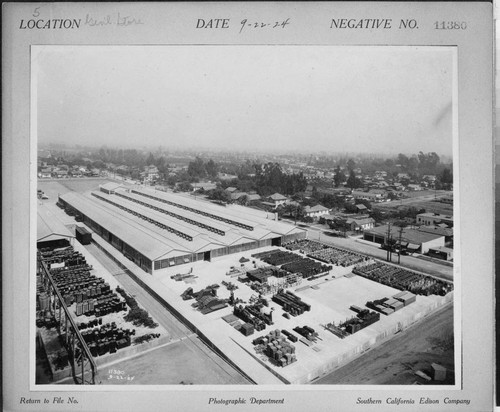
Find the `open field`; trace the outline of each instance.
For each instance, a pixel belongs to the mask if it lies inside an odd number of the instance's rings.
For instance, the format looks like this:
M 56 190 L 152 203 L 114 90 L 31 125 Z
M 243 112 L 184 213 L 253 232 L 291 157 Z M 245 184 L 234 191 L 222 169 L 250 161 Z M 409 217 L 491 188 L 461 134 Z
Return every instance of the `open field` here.
M 454 349 L 449 340 L 453 337 L 453 305 L 451 304 L 430 315 L 423 321 L 402 332 L 384 344 L 362 355 L 347 365 L 314 382 L 314 384 L 340 384 L 344 385 L 357 384 L 383 385 L 396 384 L 400 385 L 411 384 L 416 381 L 423 384 L 424 380 L 415 376 L 413 372 L 420 370 L 428 370 L 433 362 L 441 364 L 449 370 L 447 380 L 442 384 L 453 384 L 454 356 Z
M 427 212 L 451 215 L 453 214 L 453 204 L 441 202 L 438 200 L 441 198 L 450 196 L 453 192 L 445 191 L 426 191 L 420 191 L 416 192 L 409 192 L 404 194 L 411 197 L 408 198 L 380 203 L 374 203 L 372 208 L 383 210 L 396 210 L 403 208 L 414 207 L 418 209 L 423 209 Z

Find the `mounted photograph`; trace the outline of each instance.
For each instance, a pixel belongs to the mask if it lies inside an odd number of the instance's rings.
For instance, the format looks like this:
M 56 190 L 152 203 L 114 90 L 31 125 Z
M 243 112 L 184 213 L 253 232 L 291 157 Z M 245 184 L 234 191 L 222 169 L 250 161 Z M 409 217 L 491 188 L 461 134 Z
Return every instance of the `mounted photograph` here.
M 31 255 L 36 272 L 30 274 L 31 378 L 37 389 L 73 390 L 76 385 L 143 388 L 188 385 L 276 385 L 278 389 L 309 388 L 419 386 L 461 389 L 462 305 L 454 289 L 460 285 L 460 241 L 457 186 L 459 170 L 457 47 L 445 46 L 384 46 L 191 44 L 185 45 L 31 45 L 31 148 L 32 204 L 36 204 L 36 235 L 32 229 Z M 368 405 L 373 398 L 363 396 L 357 400 Z

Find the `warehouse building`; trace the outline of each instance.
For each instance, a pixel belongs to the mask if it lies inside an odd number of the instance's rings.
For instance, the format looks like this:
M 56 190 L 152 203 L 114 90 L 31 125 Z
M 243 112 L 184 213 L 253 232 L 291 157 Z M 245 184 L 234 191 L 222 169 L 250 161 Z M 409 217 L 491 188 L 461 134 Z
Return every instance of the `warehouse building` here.
M 75 236 L 58 220 L 55 218 L 47 207 L 43 205 L 39 205 L 37 209 L 37 248 L 43 248 L 48 247 L 55 248 L 68 246 L 73 244 Z
M 431 257 L 448 261 L 453 259 L 453 249 L 446 247 L 431 247 L 433 248 L 429 248 L 428 255 Z
M 279 246 L 283 243 L 306 237 L 305 231 L 292 225 L 269 219 L 267 213 L 235 205 L 221 206 L 202 200 L 176 194 L 141 188 L 110 187 L 106 186 L 97 191 L 83 195 L 72 192 L 59 196 L 59 203 L 71 213 L 75 213 L 84 223 L 144 270 L 150 273 L 169 267 L 202 260 L 209 261 L 213 258 L 267 246 Z
M 101 185 L 100 188 L 101 191 L 108 194 L 114 194 L 116 190 L 123 187 L 123 185 L 119 183 L 109 182 L 108 183 Z
M 440 247 L 444 247 L 445 243 L 445 236 L 424 232 L 414 229 L 404 228 L 401 233 L 401 245 L 409 249 L 424 254 L 428 252 L 430 248 Z M 364 232 L 363 239 L 369 241 L 377 243 L 381 245 L 387 243 L 388 229 L 388 225 L 373 228 Z M 398 227 L 391 227 L 390 237 L 399 243 L 400 232 Z
M 383 190 L 378 190 L 374 189 L 367 192 L 358 190 L 355 190 L 351 193 L 355 200 L 367 200 L 371 202 L 382 202 L 386 198 L 386 194 L 387 192 Z
M 443 225 L 443 227 L 453 227 L 453 216 L 436 213 L 421 213 L 416 216 L 416 223 L 419 225 L 436 226 Z

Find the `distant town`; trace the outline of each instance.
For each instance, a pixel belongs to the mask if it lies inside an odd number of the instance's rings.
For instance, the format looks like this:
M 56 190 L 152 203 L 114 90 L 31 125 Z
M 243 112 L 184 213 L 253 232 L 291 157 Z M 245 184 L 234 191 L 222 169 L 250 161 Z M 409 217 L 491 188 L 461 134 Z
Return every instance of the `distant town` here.
M 234 203 L 275 212 L 279 218 L 286 217 L 302 222 L 309 223 L 320 220 L 343 232 L 364 230 L 385 221 L 410 224 L 416 222 L 417 213 L 452 211 L 447 205 L 452 205 L 453 167 L 450 159 L 443 160 L 435 153 L 401 154 L 387 158 L 363 155 L 354 156 L 284 155 L 179 152 L 167 153 L 158 148 L 157 152 L 103 148 L 82 150 L 57 148 L 39 150 L 37 172 L 40 179 L 55 179 L 94 177 L 106 177 L 125 180 L 178 192 L 187 192 L 227 204 Z M 417 198 L 430 197 L 439 202 L 426 208 Z

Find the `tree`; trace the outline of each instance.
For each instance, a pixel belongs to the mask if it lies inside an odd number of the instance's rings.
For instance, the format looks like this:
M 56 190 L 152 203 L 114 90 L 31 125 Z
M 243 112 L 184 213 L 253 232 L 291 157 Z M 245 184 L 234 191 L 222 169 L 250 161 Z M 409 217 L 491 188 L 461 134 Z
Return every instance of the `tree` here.
M 440 161 L 439 156 L 434 152 L 424 154 L 421 150 L 418 155 L 419 163 L 419 170 L 421 174 L 436 174 L 436 169 Z
M 343 218 L 339 219 L 336 219 L 331 221 L 330 220 L 328 224 L 330 228 L 330 229 L 342 232 L 343 235 L 346 236 L 346 233 L 349 228 L 347 223 L 347 219 Z
M 357 209 L 355 205 L 350 203 L 345 203 L 345 205 L 344 206 L 347 213 L 356 213 L 357 211 Z
M 195 161 L 190 162 L 188 166 L 188 173 L 190 177 L 195 178 L 202 178 L 206 176 L 206 172 L 205 165 L 202 159 L 198 157 L 196 157 Z
M 154 155 L 150 152 L 148 157 L 146 161 L 146 165 L 154 165 L 155 163 L 155 159 Z
M 271 194 L 277 192 L 287 195 L 291 195 L 300 191 L 304 191 L 308 183 L 302 173 L 288 175 L 283 172 L 280 165 L 277 163 L 270 162 L 264 165 L 254 165 L 255 169 L 255 185 L 258 192 L 261 196 L 266 196 Z
M 247 195 L 243 195 L 237 199 L 237 203 L 241 205 L 246 206 L 248 204 L 249 200 L 248 196 Z
M 212 178 L 216 178 L 218 174 L 218 166 L 211 158 L 207 163 L 205 167 L 207 175 Z
M 353 159 L 349 159 L 347 163 L 347 167 L 349 171 L 353 171 L 355 167 L 356 164 L 354 160 Z
M 370 217 L 374 219 L 377 223 L 381 223 L 384 219 L 384 215 L 382 211 L 379 210 L 381 209 L 373 209 L 370 214 Z
M 320 203 L 324 205 L 326 207 L 330 209 L 336 208 L 340 208 L 344 207 L 344 201 L 341 197 L 334 195 L 328 194 L 326 194 L 320 199 Z
M 178 183 L 177 186 L 178 189 L 183 192 L 191 192 L 193 189 L 192 185 L 188 182 L 180 182 L 182 183 Z
M 105 163 L 101 160 L 97 160 L 93 162 L 93 167 L 101 169 L 104 169 L 106 167 Z
M 356 177 L 353 170 L 351 170 L 350 173 L 349 177 L 347 180 L 347 187 L 353 189 L 361 187 L 362 185 L 361 181 L 357 178 Z
M 394 192 L 389 192 L 388 195 L 388 199 L 392 201 L 393 200 L 397 200 L 398 198 L 397 194 Z
M 208 196 L 208 199 L 217 201 L 225 203 L 229 203 L 231 202 L 231 198 L 230 194 L 221 188 L 216 188 L 211 191 Z
M 389 168 L 392 168 L 395 164 L 394 160 L 389 158 L 385 160 L 384 165 Z
M 418 171 L 419 167 L 419 160 L 417 156 L 415 155 L 414 155 L 409 159 L 408 166 L 408 172 L 410 173 L 414 173 Z
M 282 216 L 286 216 L 293 217 L 296 209 L 296 206 L 292 204 L 286 204 L 284 205 L 279 207 L 282 213 Z
M 294 218 L 296 223 L 299 218 L 300 221 L 304 215 L 304 206 L 297 204 L 295 205 L 285 204 L 282 210 L 283 216 L 288 216 Z
M 398 160 L 397 158 L 398 163 L 401 167 L 402 169 L 407 170 L 408 166 L 408 162 L 409 160 L 407 156 L 403 154 L 399 153 L 401 154 L 398 154 Z
M 316 186 L 313 186 L 312 191 L 312 195 L 311 195 L 313 199 L 318 200 L 320 199 L 320 195 Z
M 340 166 L 337 166 L 336 170 L 335 168 L 334 183 L 335 187 L 339 187 L 346 179 L 345 175 L 340 168 Z
M 440 180 L 442 184 L 449 184 L 453 183 L 453 176 L 451 171 L 449 168 L 445 168 L 442 173 L 440 177 Z

